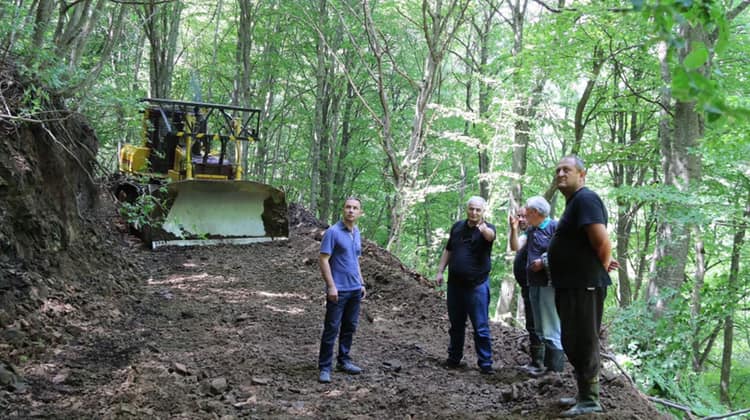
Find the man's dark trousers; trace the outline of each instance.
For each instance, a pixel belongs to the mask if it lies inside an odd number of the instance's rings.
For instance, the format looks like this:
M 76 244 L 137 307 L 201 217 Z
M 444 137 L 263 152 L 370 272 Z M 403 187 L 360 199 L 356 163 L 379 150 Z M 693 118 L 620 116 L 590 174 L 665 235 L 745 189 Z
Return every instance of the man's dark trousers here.
M 557 288 L 555 299 L 556 307 L 561 323 L 561 339 L 564 351 L 574 369 L 579 386 L 579 393 L 588 389 L 590 385 L 598 382 L 600 365 L 599 332 L 601 326 L 604 302 L 607 292 L 606 287 L 596 287 L 594 288 Z
M 339 341 L 337 361 L 340 365 L 350 361 L 349 353 L 358 324 L 359 312 L 362 293 L 361 289 L 351 291 L 338 292 L 338 302 L 326 301 L 326 313 L 319 354 L 319 370 L 331 370 L 333 360 L 335 343 L 338 334 Z

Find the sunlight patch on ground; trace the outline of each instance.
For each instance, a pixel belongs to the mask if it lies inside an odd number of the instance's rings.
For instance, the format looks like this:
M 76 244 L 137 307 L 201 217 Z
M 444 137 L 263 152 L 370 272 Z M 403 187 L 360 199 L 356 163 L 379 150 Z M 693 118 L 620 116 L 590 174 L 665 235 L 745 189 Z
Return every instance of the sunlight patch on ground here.
M 163 280 L 155 280 L 152 278 L 148 278 L 148 285 L 177 285 L 185 283 L 192 283 L 196 282 L 209 283 L 227 283 L 236 281 L 236 279 L 231 277 L 227 278 L 221 275 L 212 275 L 203 271 L 203 273 L 185 276 L 183 275 L 171 275 Z
M 192 285 L 184 285 L 179 287 L 181 290 L 195 295 L 194 299 L 204 302 L 208 302 L 216 300 L 220 300 L 225 303 L 232 304 L 246 304 L 250 298 L 251 300 L 252 293 L 243 288 L 223 288 L 207 287 Z
M 305 295 L 294 293 L 277 293 L 262 291 L 256 291 L 253 293 L 261 297 L 282 298 L 291 298 L 303 300 L 307 300 L 310 298 Z
M 41 313 L 64 314 L 73 312 L 76 310 L 72 305 L 65 303 L 59 301 L 54 299 L 47 299 L 43 304 L 41 308 Z
M 329 398 L 337 398 L 342 396 L 344 392 L 343 390 L 338 389 L 334 389 L 324 393 L 325 396 Z
M 180 276 L 170 275 L 166 279 L 162 280 L 156 280 L 150 277 L 147 282 L 150 285 L 166 285 L 177 284 L 185 282 L 190 282 L 199 281 L 205 279 L 209 275 L 206 273 L 202 273 L 197 275 L 184 276 Z
M 267 305 L 264 307 L 274 312 L 280 312 L 295 315 L 303 314 L 305 311 L 304 309 L 296 307 L 282 308 L 276 307 L 272 305 Z

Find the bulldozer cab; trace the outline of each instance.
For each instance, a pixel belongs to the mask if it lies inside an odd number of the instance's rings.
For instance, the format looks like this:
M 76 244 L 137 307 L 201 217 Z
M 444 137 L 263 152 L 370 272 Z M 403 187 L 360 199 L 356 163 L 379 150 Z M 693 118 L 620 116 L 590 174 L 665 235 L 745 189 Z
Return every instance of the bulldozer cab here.
M 152 247 L 167 245 L 195 245 L 215 243 L 244 243 L 287 238 L 288 232 L 287 209 L 283 192 L 269 185 L 243 179 L 242 150 L 258 140 L 261 110 L 236 106 L 152 98 L 142 99 L 147 104 L 143 111 L 142 146 L 126 145 L 120 151 L 120 173 L 150 178 L 153 183 L 167 184 L 168 198 L 168 212 L 158 233 L 151 236 Z
M 143 100 L 148 103 L 144 111 L 144 147 L 150 150 L 148 161 L 151 172 L 157 174 L 165 174 L 174 181 L 186 179 L 241 179 L 242 168 L 239 162 L 242 148 L 257 141 L 260 119 L 260 110 L 235 106 L 148 98 Z

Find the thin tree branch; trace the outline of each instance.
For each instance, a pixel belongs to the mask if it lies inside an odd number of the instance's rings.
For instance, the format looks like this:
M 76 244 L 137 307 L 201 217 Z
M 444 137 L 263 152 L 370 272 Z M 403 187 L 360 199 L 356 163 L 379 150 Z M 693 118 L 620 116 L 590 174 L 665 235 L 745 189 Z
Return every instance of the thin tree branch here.
M 726 418 L 736 416 L 747 413 L 750 413 L 750 408 L 746 408 L 744 409 L 743 409 L 728 413 L 720 415 L 714 415 L 701 418 L 701 420 L 714 420 Z
M 694 419 L 692 408 L 688 407 L 666 400 L 660 398 L 648 396 L 648 400 L 673 408 L 678 409 L 686 413 L 689 419 Z

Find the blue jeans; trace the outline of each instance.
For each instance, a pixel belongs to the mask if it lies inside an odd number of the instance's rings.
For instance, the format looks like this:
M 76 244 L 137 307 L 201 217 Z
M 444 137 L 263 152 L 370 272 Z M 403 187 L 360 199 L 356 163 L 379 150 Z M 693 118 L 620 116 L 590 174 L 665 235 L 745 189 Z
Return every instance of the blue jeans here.
M 489 278 L 485 282 L 473 288 L 465 288 L 448 282 L 447 293 L 447 305 L 450 324 L 449 334 L 450 342 L 448 349 L 448 359 L 457 363 L 463 358 L 463 350 L 465 338 L 466 318 L 470 319 L 474 332 L 474 340 L 479 368 L 488 368 L 492 366 L 492 354 L 491 337 L 489 323 L 489 303 L 490 299 Z
M 362 294 L 361 290 L 355 290 L 353 291 L 338 291 L 338 302 L 326 301 L 326 312 L 319 354 L 319 361 L 318 365 L 320 370 L 331 370 L 332 366 L 334 349 L 337 335 L 339 339 L 338 355 L 337 360 L 340 365 L 351 360 L 349 354 L 352 344 L 354 334 L 357 329 L 360 305 Z
M 558 350 L 562 350 L 560 321 L 555 304 L 555 291 L 554 287 L 547 287 L 531 286 L 529 293 L 536 333 L 542 338 L 546 345 Z

